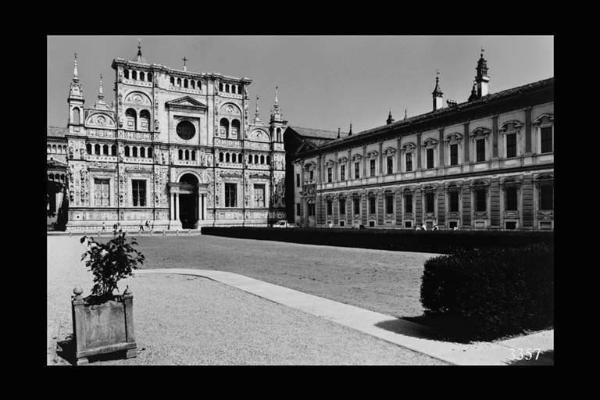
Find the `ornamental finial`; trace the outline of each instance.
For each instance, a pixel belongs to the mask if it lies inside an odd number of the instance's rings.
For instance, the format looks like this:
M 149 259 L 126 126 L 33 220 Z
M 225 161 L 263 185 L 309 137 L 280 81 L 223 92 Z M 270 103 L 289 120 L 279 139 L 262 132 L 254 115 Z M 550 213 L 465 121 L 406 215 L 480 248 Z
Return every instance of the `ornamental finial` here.
M 182 60 L 183 60 L 183 70 L 186 71 L 187 71 L 186 61 L 187 63 L 188 59 L 184 56 Z
M 274 99 L 275 105 L 278 105 L 278 87 L 276 84 L 275 89 L 275 101 Z
M 77 54 L 75 51 L 74 56 L 74 65 L 73 80 L 76 81 L 78 80 L 78 65 Z
M 141 39 L 138 39 L 138 42 L 137 61 L 140 62 L 142 61 L 142 56 L 141 43 Z
M 103 99 L 104 98 L 103 91 L 103 77 L 101 73 L 100 75 L 99 90 L 98 97 L 99 99 Z

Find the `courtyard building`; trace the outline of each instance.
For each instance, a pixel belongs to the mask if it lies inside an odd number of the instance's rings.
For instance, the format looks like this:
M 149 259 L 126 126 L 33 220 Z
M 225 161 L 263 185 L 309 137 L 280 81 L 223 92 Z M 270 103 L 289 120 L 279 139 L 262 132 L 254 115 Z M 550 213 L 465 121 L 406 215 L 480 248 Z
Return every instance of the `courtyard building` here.
M 353 134 L 351 130 L 340 138 L 328 137 L 318 145 L 305 145 L 295 153 L 288 169 L 288 197 L 290 188 L 294 188 L 294 222 L 301 226 L 332 227 L 355 227 L 413 229 L 417 227 L 427 229 L 554 230 L 554 77 L 495 93 L 490 93 L 487 62 L 482 53 L 476 65 L 476 75 L 468 101 L 460 103 L 448 100 L 445 107 L 438 75 L 432 95 L 433 111 L 394 122 L 390 111 L 385 125 Z
M 115 101 L 110 105 L 105 102 L 103 84 L 101 76 L 96 102 L 86 106 L 79 76 L 77 56 L 68 97 L 68 123 L 66 128 L 49 127 L 47 136 L 49 197 L 48 218 L 52 218 L 64 209 L 66 229 L 77 231 L 109 229 L 117 222 L 125 229 L 137 230 L 142 225 L 157 229 L 197 229 L 203 226 L 264 226 L 273 221 L 285 218 L 285 158 L 283 135 L 288 123 L 282 117 L 276 87 L 274 103 L 268 121 L 261 121 L 257 97 L 254 116 L 250 116 L 248 90 L 251 80 L 214 73 L 200 73 L 188 71 L 185 62 L 181 70 L 146 61 L 139 45 L 137 55 L 131 60 L 117 58 L 113 60 Z

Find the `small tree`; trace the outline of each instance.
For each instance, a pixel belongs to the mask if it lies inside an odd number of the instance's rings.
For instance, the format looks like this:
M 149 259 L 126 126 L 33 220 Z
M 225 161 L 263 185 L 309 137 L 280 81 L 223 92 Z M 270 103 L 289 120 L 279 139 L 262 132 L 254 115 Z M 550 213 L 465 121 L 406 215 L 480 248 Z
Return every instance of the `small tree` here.
M 145 256 L 133 247 L 138 244 L 135 238 L 126 238 L 126 233 L 119 229 L 117 232 L 116 228 L 113 232 L 114 236 L 111 240 L 104 244 L 96 241 L 91 237 L 84 236 L 79 240 L 82 243 L 86 242 L 88 249 L 82 256 L 82 261 L 86 260 L 86 266 L 93 273 L 94 279 L 94 284 L 91 293 L 92 299 L 100 302 L 112 299 L 114 290 L 118 290 L 118 283 L 121 279 L 126 278 L 132 275 L 133 269 L 137 269 L 144 262 Z

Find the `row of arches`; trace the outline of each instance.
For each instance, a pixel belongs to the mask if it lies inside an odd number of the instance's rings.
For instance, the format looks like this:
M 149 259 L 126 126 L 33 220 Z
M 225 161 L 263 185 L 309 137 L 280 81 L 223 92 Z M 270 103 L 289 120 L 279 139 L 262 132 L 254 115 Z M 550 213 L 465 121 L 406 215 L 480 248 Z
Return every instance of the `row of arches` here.
M 231 138 L 238 139 L 240 131 L 241 125 L 240 121 L 238 119 L 234 119 L 230 121 L 226 118 L 221 118 L 219 126 L 219 134 L 226 137 Z
M 128 108 L 125 113 L 126 121 L 126 129 L 145 131 L 150 131 L 150 122 L 151 118 L 149 110 L 144 109 L 139 112 L 139 119 L 136 110 L 132 108 Z
M 152 72 L 148 72 L 146 73 L 142 71 L 130 70 L 125 69 L 124 72 L 124 76 L 126 79 L 130 79 L 144 81 L 151 82 L 152 80 Z
M 87 143 L 86 148 L 87 154 L 92 155 L 104 155 L 117 156 L 117 146 L 113 144 L 114 145 L 103 144 L 105 145 Z M 124 153 L 125 157 L 134 157 L 151 158 L 153 153 L 151 147 L 137 146 L 130 146 L 126 145 L 128 146 L 124 146 Z
M 232 163 L 243 163 L 243 156 L 241 153 L 219 152 L 219 162 Z M 247 159 L 248 164 L 270 164 L 270 156 L 268 155 L 248 154 Z
M 62 183 L 66 182 L 66 177 L 64 173 L 49 173 L 48 176 L 48 181 L 57 182 L 62 182 Z
M 188 160 L 195 161 L 196 159 L 196 150 L 192 150 L 184 149 L 186 150 L 180 149 L 178 151 L 178 159 L 181 160 Z
M 219 83 L 219 91 L 222 92 L 237 94 L 242 94 L 242 88 L 240 85 L 225 83 L 227 84 L 222 83 Z
M 133 157 L 148 158 L 152 158 L 153 153 L 151 147 L 135 146 L 125 146 L 124 149 L 124 153 L 125 157 Z
M 50 154 L 66 154 L 67 152 L 67 145 L 52 145 L 48 144 L 47 147 L 47 153 Z
M 178 77 L 178 78 L 171 76 L 170 79 L 170 84 L 173 86 L 196 89 L 198 90 L 202 90 L 202 85 L 201 81 L 197 81 L 192 79 L 184 78 L 183 79 Z

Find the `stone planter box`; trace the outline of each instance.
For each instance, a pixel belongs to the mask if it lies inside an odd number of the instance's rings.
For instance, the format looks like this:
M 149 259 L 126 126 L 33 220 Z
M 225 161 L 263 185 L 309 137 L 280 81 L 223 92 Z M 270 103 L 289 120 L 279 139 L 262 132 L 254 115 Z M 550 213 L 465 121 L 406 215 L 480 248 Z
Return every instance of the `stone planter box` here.
M 83 290 L 75 288 L 72 301 L 73 334 L 75 345 L 75 356 L 77 365 L 88 364 L 88 357 L 102 354 L 126 351 L 126 358 L 136 357 L 136 347 L 133 325 L 133 294 L 127 289 L 123 295 L 117 296 L 112 300 L 99 304 L 89 304 L 82 296 Z

